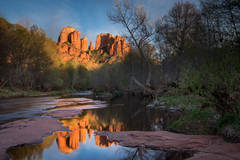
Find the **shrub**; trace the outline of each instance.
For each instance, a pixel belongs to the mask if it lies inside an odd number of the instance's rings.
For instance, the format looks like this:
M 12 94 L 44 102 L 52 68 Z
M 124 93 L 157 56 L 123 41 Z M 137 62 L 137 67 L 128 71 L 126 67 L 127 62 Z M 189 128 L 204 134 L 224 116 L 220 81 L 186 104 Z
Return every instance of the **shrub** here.
M 240 80 L 240 56 L 237 48 L 226 48 L 224 49 L 214 49 L 209 52 L 209 56 L 204 63 L 197 67 L 193 67 L 193 64 L 190 64 L 181 74 L 179 81 L 179 85 L 181 89 L 186 91 L 190 93 L 196 94 L 204 97 L 208 99 L 209 105 L 215 107 L 217 111 L 223 115 L 227 113 L 233 113 L 239 114 L 239 110 L 237 106 L 239 100 L 236 95 L 240 95 L 240 88 L 239 84 Z

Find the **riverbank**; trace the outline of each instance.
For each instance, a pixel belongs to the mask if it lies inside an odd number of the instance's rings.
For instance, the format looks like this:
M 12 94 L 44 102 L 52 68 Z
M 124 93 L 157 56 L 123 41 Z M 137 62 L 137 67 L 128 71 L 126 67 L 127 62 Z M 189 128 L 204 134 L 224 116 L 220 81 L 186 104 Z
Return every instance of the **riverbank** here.
M 57 96 L 69 94 L 76 92 L 76 90 L 67 89 L 63 90 L 59 90 L 47 91 L 46 92 L 37 90 L 27 90 L 19 89 L 15 88 L 15 89 L 6 88 L 2 88 L 1 90 L 0 88 L 0 99 L 16 98 L 27 97 L 36 97 L 53 96 Z
M 181 111 L 183 116 L 179 119 L 174 122 L 170 125 L 169 125 L 167 130 L 169 131 L 186 134 L 191 134 L 196 135 L 200 134 L 205 135 L 218 135 L 222 137 L 226 140 L 233 143 L 240 143 L 240 119 L 238 115 L 234 113 L 228 113 L 222 114 L 216 108 L 215 104 L 211 103 L 208 98 L 202 96 L 196 95 L 181 95 L 177 94 L 169 95 L 171 94 L 166 94 L 162 96 L 155 99 L 152 103 L 147 105 L 147 109 L 162 110 L 168 110 L 172 112 Z
M 203 160 L 201 159 L 210 160 L 240 160 L 240 143 L 234 144 L 225 142 L 222 138 L 218 136 L 200 135 L 188 135 L 173 133 L 165 131 L 156 131 L 152 132 L 142 131 L 130 131 L 126 132 L 97 132 L 96 134 L 100 136 L 106 136 L 110 142 L 117 142 L 121 145 L 128 147 L 135 147 L 139 148 L 139 152 L 144 152 L 145 149 L 149 148 L 159 150 L 169 150 L 183 152 L 188 152 L 193 154 L 193 156 L 186 159 L 191 160 Z

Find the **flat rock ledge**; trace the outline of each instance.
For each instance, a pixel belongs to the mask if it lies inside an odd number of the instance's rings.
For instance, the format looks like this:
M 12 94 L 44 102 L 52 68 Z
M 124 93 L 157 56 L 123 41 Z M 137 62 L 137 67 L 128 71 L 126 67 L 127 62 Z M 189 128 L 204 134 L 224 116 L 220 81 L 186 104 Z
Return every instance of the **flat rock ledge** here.
M 29 144 L 40 143 L 44 137 L 52 135 L 54 132 L 59 131 L 71 131 L 67 128 L 62 126 L 62 124 L 58 119 L 71 117 L 82 113 L 82 110 L 57 110 L 36 118 L 32 119 L 22 119 L 7 123 L 0 126 L 0 160 L 8 160 L 9 158 L 7 154 L 6 155 L 6 150 L 10 147 L 11 147 L 24 144 Z
M 101 131 L 103 132 L 97 132 L 96 135 L 107 136 L 109 141 L 116 141 L 120 143 L 120 145 L 128 147 L 142 147 L 160 150 L 188 151 L 196 153 L 191 157 L 187 160 L 219 160 L 219 159 L 224 160 L 240 160 L 240 143 L 229 143 L 225 142 L 222 138 L 218 136 L 200 135 L 188 135 L 180 134 L 164 131 L 137 131 L 115 132 L 107 132 Z
M 7 155 L 6 150 L 10 147 L 25 144 L 31 144 L 40 143 L 44 137 L 49 136 L 58 131 L 65 131 L 72 132 L 67 128 L 62 126 L 62 123 L 58 119 L 69 118 L 75 116 L 77 116 L 82 113 L 83 109 L 102 108 L 106 107 L 108 105 L 104 102 L 98 101 L 93 101 L 86 98 L 73 98 L 71 99 L 62 99 L 62 104 L 67 106 L 56 107 L 40 116 L 36 116 L 31 119 L 22 119 L 11 122 L 5 123 L 7 124 L 0 125 L 0 160 L 8 160 L 9 156 Z M 84 105 L 80 105 L 77 103 L 81 100 Z M 95 103 L 90 105 L 89 103 Z

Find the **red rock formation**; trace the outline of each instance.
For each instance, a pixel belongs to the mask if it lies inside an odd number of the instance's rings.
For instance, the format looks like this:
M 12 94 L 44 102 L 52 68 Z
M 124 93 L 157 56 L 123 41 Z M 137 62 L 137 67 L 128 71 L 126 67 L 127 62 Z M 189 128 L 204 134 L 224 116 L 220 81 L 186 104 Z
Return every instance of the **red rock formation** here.
M 114 39 L 112 35 L 108 33 L 102 33 L 98 35 L 97 36 L 95 49 L 97 50 L 102 49 L 110 50 L 110 48 L 113 43 Z
M 113 37 L 111 34 L 107 33 L 103 33 L 98 35 L 96 41 L 96 45 L 95 47 L 97 54 L 102 55 L 104 58 L 100 61 L 96 61 L 92 55 L 94 48 L 91 40 L 88 48 L 87 36 L 81 39 L 81 33 L 72 27 L 66 27 L 64 28 L 63 28 L 60 34 L 58 41 L 59 52 L 58 56 L 63 62 L 68 61 L 74 61 L 72 62 L 77 63 L 79 62 L 86 66 L 89 69 L 97 68 L 97 66 L 101 66 L 100 63 L 112 63 L 119 60 L 124 58 L 126 54 L 130 51 L 130 45 L 128 44 L 127 43 L 125 39 L 119 36 L 117 36 Z
M 89 51 L 92 51 L 94 49 L 93 45 L 92 40 L 90 40 L 89 49 Z
M 74 55 L 78 56 L 79 51 L 81 47 L 81 43 L 80 39 L 81 35 L 77 30 L 72 27 L 67 27 L 63 28 L 60 34 L 58 41 L 59 52 L 63 54 L 67 54 Z M 67 59 L 69 59 L 68 57 Z
M 76 29 L 72 27 L 64 27 L 60 33 L 59 40 L 58 38 L 58 43 L 63 43 L 69 41 L 69 34 L 75 31 L 76 31 Z
M 100 51 L 98 52 L 101 54 L 105 52 L 112 56 L 117 55 L 120 57 L 124 57 L 130 50 L 130 45 L 126 43 L 126 41 L 123 37 L 117 36 L 113 37 L 111 34 L 107 33 L 103 33 L 98 35 L 96 41 L 96 45 L 95 49 Z
M 81 33 L 77 31 L 73 31 L 75 32 L 70 33 L 70 42 L 73 46 L 75 48 L 80 49 L 81 47 L 81 40 L 80 42 Z
M 81 39 L 81 51 L 87 51 L 88 50 L 87 37 L 83 37 L 85 38 Z

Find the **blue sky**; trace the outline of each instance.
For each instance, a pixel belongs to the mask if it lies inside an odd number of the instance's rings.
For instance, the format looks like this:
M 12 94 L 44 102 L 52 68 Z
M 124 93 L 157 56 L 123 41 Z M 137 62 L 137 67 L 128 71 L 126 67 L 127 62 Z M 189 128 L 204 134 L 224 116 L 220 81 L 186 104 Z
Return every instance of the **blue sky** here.
M 112 5 L 112 0 L 0 0 L 0 16 L 2 16 L 12 23 L 19 23 L 24 24 L 27 20 L 32 24 L 36 24 L 42 28 L 46 31 L 47 36 L 51 37 L 55 40 L 57 40 L 59 33 L 63 27 L 68 26 L 72 26 L 78 29 L 81 33 L 82 37 L 87 36 L 88 40 L 93 40 L 95 43 L 96 36 L 100 33 L 111 33 L 114 35 L 122 33 L 123 29 L 119 25 L 113 24 L 109 21 L 107 15 L 107 11 L 111 11 Z M 173 5 L 177 0 L 135 0 L 139 5 L 143 5 L 153 20 L 167 13 L 168 11 Z M 192 2 L 196 2 L 199 0 L 188 0 Z

